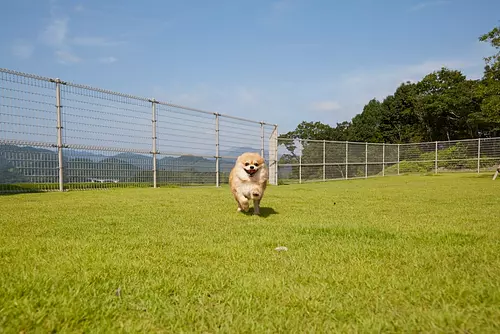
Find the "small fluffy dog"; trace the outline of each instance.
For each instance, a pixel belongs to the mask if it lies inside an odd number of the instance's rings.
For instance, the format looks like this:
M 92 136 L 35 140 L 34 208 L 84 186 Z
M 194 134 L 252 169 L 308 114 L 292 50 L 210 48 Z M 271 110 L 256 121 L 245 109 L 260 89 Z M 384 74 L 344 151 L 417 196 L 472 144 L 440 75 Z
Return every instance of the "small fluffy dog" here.
M 231 171 L 229 178 L 229 182 L 231 189 L 233 195 L 238 204 L 237 212 L 243 211 L 247 212 L 249 209 L 249 200 L 253 200 L 254 208 L 254 214 L 259 215 L 260 213 L 260 203 L 267 185 L 268 177 L 268 171 L 263 157 L 262 157 L 257 153 L 246 152 L 239 156 L 236 161 L 235 165 Z

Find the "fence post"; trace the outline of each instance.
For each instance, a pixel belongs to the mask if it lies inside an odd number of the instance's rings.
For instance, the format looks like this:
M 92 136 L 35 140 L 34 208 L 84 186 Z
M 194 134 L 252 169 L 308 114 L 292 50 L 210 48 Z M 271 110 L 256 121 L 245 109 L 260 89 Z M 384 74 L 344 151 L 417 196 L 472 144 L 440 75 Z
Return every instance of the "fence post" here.
M 327 180 L 326 179 L 326 140 L 323 140 L 323 181 Z
M 300 147 L 299 164 L 299 183 L 302 183 L 302 150 L 302 139 L 299 139 L 299 144 L 301 148 Z
M 219 120 L 220 114 L 216 113 L 214 113 L 215 117 L 215 159 L 216 179 L 216 187 L 220 187 L 220 161 L 219 140 Z
M 345 157 L 346 171 L 345 175 L 345 179 L 348 179 L 348 143 L 350 142 L 346 141 L 346 147 L 345 152 L 346 150 Z
M 157 132 L 157 127 L 156 106 L 157 102 L 154 98 L 149 101 L 152 103 L 152 144 L 153 166 L 153 188 L 157 188 Z
M 261 130 L 261 154 L 260 154 L 263 158 L 264 156 L 264 140 L 265 142 L 264 137 L 264 122 L 260 122 Z
M 435 144 L 435 174 L 439 173 L 438 172 L 438 141 L 436 141 Z
M 481 151 L 481 140 L 482 139 L 478 138 L 478 156 L 477 169 L 477 173 L 480 173 L 480 167 L 481 155 L 480 157 Z
M 275 181 L 275 185 L 278 185 L 278 177 L 279 169 L 278 162 L 279 164 L 278 157 L 278 147 L 279 143 L 278 136 L 278 124 L 274 125 L 274 129 L 273 133 L 275 145 L 274 150 L 274 162 L 275 166 L 274 167 Z
M 400 145 L 398 142 L 397 147 L 397 175 L 400 175 Z
M 54 81 L 56 85 L 56 101 L 57 123 L 57 138 L 58 160 L 58 165 L 59 187 L 59 191 L 64 191 L 64 166 L 63 153 L 62 122 L 62 114 L 61 95 L 61 91 L 60 86 L 63 82 L 59 79 L 57 77 Z
M 369 143 L 365 142 L 365 178 L 367 178 L 368 174 L 368 144 Z
M 382 176 L 385 176 L 385 142 L 383 143 L 382 160 Z

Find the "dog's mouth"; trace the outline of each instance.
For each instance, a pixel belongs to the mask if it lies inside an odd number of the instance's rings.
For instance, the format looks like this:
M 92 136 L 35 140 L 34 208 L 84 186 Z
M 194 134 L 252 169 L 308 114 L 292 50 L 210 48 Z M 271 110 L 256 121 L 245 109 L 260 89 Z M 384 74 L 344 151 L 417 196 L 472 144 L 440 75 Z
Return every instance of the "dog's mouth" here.
M 244 169 L 248 175 L 253 176 L 257 171 L 257 169 Z

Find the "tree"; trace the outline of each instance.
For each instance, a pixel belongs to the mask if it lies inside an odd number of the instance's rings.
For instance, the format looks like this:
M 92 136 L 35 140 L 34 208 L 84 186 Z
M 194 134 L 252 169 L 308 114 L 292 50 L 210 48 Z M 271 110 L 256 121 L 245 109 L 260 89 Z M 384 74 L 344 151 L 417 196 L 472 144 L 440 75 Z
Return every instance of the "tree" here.
M 362 113 L 357 115 L 353 118 L 349 133 L 349 140 L 363 142 L 383 142 L 383 136 L 380 130 L 380 126 L 383 112 L 381 104 L 377 99 L 371 99 L 368 104 L 364 106 Z
M 418 94 L 415 107 L 416 113 L 420 121 L 425 128 L 426 132 L 426 136 L 428 140 L 449 140 L 467 138 L 471 137 L 472 130 L 469 126 L 469 115 L 479 107 L 473 98 L 473 83 L 467 80 L 465 76 L 460 71 L 443 68 L 441 70 L 433 72 L 425 76 L 417 85 Z
M 480 122 L 483 127 L 482 136 L 496 136 L 500 135 L 500 27 L 495 27 L 489 32 L 479 37 L 480 42 L 488 42 L 494 48 L 499 51 L 493 55 L 485 58 L 484 76 L 477 86 L 476 93 L 477 98 L 481 100 L 481 111 L 475 115 L 478 122 Z
M 383 102 L 381 106 L 382 110 L 382 118 L 380 126 L 380 130 L 382 134 L 384 142 L 391 143 L 407 143 L 411 142 L 422 141 L 425 136 L 422 125 L 419 120 L 415 110 L 417 95 L 417 85 L 413 83 L 407 82 L 401 84 L 393 95 L 388 96 Z

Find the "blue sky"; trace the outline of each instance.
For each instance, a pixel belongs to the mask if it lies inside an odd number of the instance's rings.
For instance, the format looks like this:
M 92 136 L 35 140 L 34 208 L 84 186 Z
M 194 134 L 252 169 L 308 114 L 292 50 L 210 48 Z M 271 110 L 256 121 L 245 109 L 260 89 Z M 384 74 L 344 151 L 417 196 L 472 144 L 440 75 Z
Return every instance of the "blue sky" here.
M 419 79 L 426 74 L 443 66 L 461 70 L 470 78 L 478 78 L 483 74 L 483 57 L 494 53 L 491 48 L 478 41 L 478 37 L 500 23 L 500 1 L 470 0 L 449 0 L 327 1 L 313 0 L 241 1 L 237 0 L 173 1 L 18 0 L 4 2 L 2 6 L 0 67 L 51 77 L 58 77 L 64 80 L 222 113 L 279 124 L 281 133 L 292 130 L 302 121 L 319 121 L 331 124 L 352 119 L 373 96 L 380 99 L 393 92 L 402 81 Z

